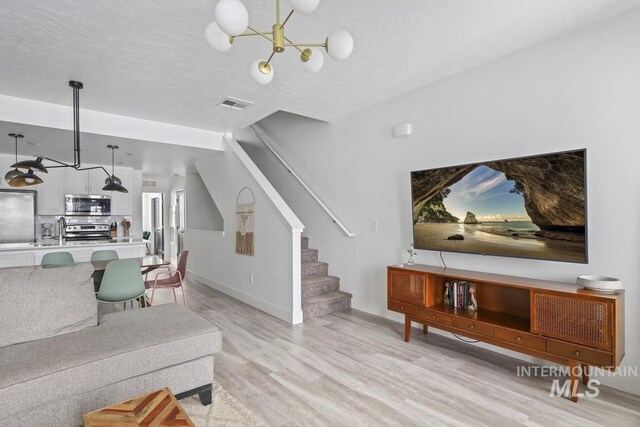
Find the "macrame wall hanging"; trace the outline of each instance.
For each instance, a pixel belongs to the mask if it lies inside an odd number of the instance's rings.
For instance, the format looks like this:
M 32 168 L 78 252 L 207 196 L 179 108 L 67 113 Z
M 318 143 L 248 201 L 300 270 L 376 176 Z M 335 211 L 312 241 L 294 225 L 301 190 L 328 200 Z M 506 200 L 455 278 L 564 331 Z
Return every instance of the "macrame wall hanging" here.
M 238 193 L 236 201 L 237 226 L 236 235 L 236 253 L 244 255 L 254 256 L 254 224 L 255 202 L 255 197 L 253 191 L 248 187 L 243 187 Z M 240 198 L 244 191 L 250 194 L 252 202 L 250 203 L 240 203 Z

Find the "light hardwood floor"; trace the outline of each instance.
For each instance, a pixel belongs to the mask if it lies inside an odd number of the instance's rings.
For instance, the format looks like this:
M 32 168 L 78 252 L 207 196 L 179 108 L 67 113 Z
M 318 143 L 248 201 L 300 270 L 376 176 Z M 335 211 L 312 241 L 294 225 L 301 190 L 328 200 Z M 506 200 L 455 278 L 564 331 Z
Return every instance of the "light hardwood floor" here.
M 602 386 L 598 398 L 583 398 L 576 404 L 564 398 L 549 397 L 551 380 L 547 378 L 518 378 L 515 371 L 522 361 L 433 334 L 425 335 L 415 327 L 411 343 L 403 342 L 403 324 L 354 310 L 331 314 L 294 326 L 288 324 L 197 282 L 190 281 L 186 290 L 190 308 L 218 325 L 223 330 L 223 350 L 215 356 L 215 377 L 231 394 L 271 425 L 276 426 L 439 426 L 485 425 L 490 426 L 525 425 L 548 426 L 640 425 L 640 397 Z M 156 294 L 158 303 L 173 302 L 172 292 L 165 290 Z

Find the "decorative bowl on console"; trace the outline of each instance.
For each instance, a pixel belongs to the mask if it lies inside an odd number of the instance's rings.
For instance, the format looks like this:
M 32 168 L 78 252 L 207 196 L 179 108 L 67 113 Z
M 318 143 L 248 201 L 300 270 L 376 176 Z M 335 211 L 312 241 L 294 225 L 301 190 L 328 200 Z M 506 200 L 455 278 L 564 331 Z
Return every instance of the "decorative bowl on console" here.
M 601 292 L 614 292 L 623 289 L 622 283 L 619 279 L 611 277 L 604 276 L 586 275 L 582 275 L 577 277 L 577 284 L 588 290 L 596 291 Z

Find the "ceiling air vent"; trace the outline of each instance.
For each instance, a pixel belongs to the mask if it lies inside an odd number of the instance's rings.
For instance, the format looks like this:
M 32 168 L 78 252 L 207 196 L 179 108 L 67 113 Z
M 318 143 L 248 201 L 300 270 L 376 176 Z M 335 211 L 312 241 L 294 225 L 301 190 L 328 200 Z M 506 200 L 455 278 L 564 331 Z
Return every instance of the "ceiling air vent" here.
M 238 111 L 240 111 L 253 104 L 252 102 L 238 99 L 230 97 L 227 97 L 221 101 L 218 105 L 222 107 L 229 108 Z
M 157 182 L 154 180 L 143 180 L 143 187 L 150 187 L 154 188 L 157 186 Z

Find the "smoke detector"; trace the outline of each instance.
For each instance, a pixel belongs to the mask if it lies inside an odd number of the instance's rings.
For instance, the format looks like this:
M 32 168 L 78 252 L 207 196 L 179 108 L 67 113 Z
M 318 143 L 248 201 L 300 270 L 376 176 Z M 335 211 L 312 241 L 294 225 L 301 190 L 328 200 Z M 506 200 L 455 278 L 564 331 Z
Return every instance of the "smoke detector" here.
M 218 104 L 219 106 L 232 109 L 232 110 L 241 111 L 247 107 L 252 105 L 253 103 L 249 101 L 246 101 L 231 97 L 226 97 Z

